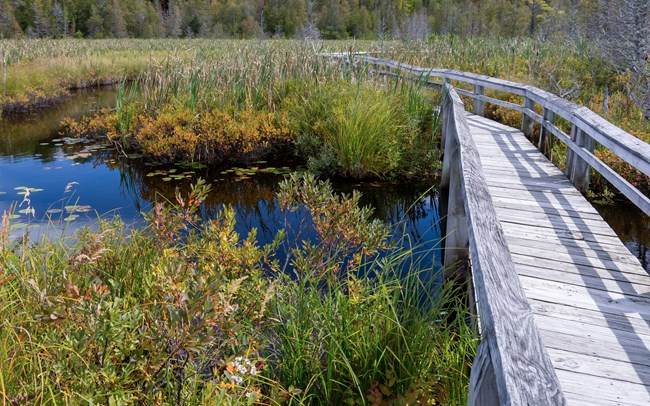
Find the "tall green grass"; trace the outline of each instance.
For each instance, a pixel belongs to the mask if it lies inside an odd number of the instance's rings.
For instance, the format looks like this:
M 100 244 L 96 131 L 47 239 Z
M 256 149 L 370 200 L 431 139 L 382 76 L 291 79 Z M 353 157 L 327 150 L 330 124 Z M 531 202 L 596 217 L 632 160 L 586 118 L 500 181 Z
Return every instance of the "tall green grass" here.
M 308 177 L 303 180 L 296 178 L 285 186 L 285 204 L 305 208 L 317 223 L 318 240 L 299 242 L 290 253 L 297 272 L 294 277 L 282 273 L 273 256 L 282 240 L 282 232 L 269 246 L 259 246 L 253 229 L 246 237 L 235 232 L 234 212 L 226 207 L 214 220 L 198 223 L 198 210 L 209 189 L 200 181 L 187 196 L 179 195 L 174 205 L 156 204 L 143 227 L 135 230 L 118 220 L 100 221 L 95 229 L 82 230 L 73 237 L 47 238 L 38 241 L 1 239 L 0 263 L 0 402 L 42 404 L 253 404 L 379 404 L 393 402 L 434 401 L 444 404 L 465 404 L 469 364 L 473 356 L 475 337 L 463 321 L 465 310 L 460 293 L 436 282 L 431 269 L 415 265 L 410 247 L 396 248 L 377 258 L 374 253 L 386 245 L 387 227 L 369 219 L 370 211 L 354 206 L 357 200 L 333 194 L 329 185 Z M 9 219 L 4 217 L 3 233 L 8 233 Z M 369 236 L 360 242 L 354 235 Z

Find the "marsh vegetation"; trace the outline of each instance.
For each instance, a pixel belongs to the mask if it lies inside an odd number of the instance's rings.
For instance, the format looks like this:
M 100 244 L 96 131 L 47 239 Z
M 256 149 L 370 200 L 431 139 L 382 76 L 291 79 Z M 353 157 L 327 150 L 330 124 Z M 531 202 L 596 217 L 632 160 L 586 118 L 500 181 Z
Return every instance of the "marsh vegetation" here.
M 325 31 L 318 21 L 304 27 L 308 42 L 266 38 L 257 29 L 254 40 L 176 39 L 0 39 L 3 61 L 3 90 L 0 100 L 4 117 L 42 111 L 80 88 L 114 84 L 115 105 L 63 121 L 63 133 L 21 139 L 33 156 L 39 155 L 38 169 L 78 176 L 73 164 L 119 172 L 118 190 L 101 184 L 109 177 L 99 176 L 93 193 L 103 189 L 135 196 L 131 216 L 102 216 L 75 232 L 35 233 L 35 203 L 45 187 L 21 163 L 21 146 L 8 135 L 2 151 L 22 182 L 0 192 L 4 212 L 0 234 L 0 347 L 0 399 L 9 403 L 274 404 L 466 404 L 468 373 L 477 340 L 467 321 L 465 292 L 441 281 L 435 232 L 426 244 L 397 219 L 420 209 L 428 220 L 437 221 L 434 193 L 422 204 L 420 180 L 433 184 L 439 168 L 439 94 L 418 84 L 374 77 L 365 70 L 339 64 L 320 55 L 329 52 L 365 51 L 406 63 L 463 70 L 532 84 L 582 104 L 647 142 L 650 130 L 643 107 L 628 90 L 638 77 L 613 66 L 604 53 L 594 53 L 586 36 L 573 36 L 569 45 L 549 35 L 536 38 L 501 37 L 428 36 L 426 13 L 411 9 L 394 24 L 409 35 L 390 42 L 385 14 L 372 15 L 374 41 L 321 41 L 321 37 L 347 37 L 345 26 Z M 84 178 L 56 178 L 64 197 L 36 209 L 49 225 L 66 228 L 102 206 L 88 205 L 81 196 L 68 194 L 79 181 L 89 183 L 99 172 L 87 172 Z M 414 191 L 394 206 L 377 196 L 373 211 L 356 191 L 342 196 L 323 178 L 371 184 L 387 196 L 396 182 Z M 518 8 L 517 27 L 537 33 L 548 9 Z M 598 150 L 599 156 L 636 185 L 648 189 L 648 179 Z M 521 115 L 488 103 L 486 115 L 518 128 Z M 593 197 L 604 201 L 613 197 L 603 180 L 595 179 Z M 112 36 L 102 24 L 81 28 L 81 35 Z M 469 18 L 457 27 L 496 27 L 497 18 L 474 25 Z M 286 228 L 267 225 L 281 212 Z M 268 175 L 272 186 L 249 180 Z M 142 29 L 152 30 L 156 23 L 153 16 Z M 160 28 L 181 35 L 173 25 Z M 304 234 L 290 229 L 306 225 Z

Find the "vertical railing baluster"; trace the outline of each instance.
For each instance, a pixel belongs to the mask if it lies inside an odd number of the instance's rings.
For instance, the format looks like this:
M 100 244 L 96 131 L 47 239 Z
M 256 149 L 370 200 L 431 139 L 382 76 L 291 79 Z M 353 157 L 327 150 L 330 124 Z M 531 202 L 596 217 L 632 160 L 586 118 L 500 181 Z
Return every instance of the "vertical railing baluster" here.
M 485 102 L 477 97 L 475 97 L 474 102 L 474 114 L 481 116 L 485 116 L 484 115 Z M 480 85 L 476 84 L 474 86 L 474 95 L 477 96 L 483 96 L 484 94 L 484 87 Z
M 534 123 L 533 119 L 527 115 L 525 111 L 522 114 L 522 124 L 521 129 L 524 134 L 530 139 L 532 135 L 533 129 L 533 123 Z M 534 101 L 526 96 L 525 98 L 523 107 L 528 110 L 534 111 Z

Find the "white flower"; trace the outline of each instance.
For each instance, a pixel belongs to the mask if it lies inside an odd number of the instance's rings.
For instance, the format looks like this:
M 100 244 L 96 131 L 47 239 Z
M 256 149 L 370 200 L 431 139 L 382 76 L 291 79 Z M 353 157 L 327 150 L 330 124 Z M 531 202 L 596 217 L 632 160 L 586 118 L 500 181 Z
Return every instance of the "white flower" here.
M 237 375 L 234 375 L 230 378 L 237 384 L 241 384 L 243 382 L 243 378 L 241 376 Z

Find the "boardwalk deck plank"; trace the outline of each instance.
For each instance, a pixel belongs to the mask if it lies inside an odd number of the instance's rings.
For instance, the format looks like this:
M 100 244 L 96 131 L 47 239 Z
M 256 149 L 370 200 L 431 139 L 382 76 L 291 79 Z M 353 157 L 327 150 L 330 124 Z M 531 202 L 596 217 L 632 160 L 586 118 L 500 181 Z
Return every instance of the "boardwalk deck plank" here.
M 623 267 L 620 269 L 613 269 L 605 267 L 595 266 L 588 266 L 567 262 L 563 262 L 553 259 L 539 258 L 531 257 L 525 254 L 512 253 L 514 263 L 518 265 L 537 267 L 543 271 L 548 270 L 553 270 L 561 272 L 604 278 L 619 281 L 634 281 L 635 284 L 650 284 L 650 280 L 647 278 L 647 274 L 644 270 L 639 271 L 638 267 Z
M 484 175 L 522 286 L 530 305 L 569 405 L 650 405 L 650 276 L 593 207 L 573 186 L 560 170 L 547 160 L 519 131 L 468 113 L 470 129 L 480 155 Z

